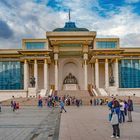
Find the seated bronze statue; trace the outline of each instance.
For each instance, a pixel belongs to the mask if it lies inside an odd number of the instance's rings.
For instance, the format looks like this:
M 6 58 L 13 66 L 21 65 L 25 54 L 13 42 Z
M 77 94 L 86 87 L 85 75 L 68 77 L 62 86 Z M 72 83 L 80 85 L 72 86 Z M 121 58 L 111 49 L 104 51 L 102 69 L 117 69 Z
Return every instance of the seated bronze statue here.
M 63 80 L 63 84 L 77 84 L 78 83 L 76 78 L 77 77 L 73 76 L 70 72 L 69 75 L 65 77 L 64 82 Z
M 30 79 L 30 83 L 31 87 L 35 87 L 35 82 L 36 84 L 35 79 L 35 77 L 32 76 Z

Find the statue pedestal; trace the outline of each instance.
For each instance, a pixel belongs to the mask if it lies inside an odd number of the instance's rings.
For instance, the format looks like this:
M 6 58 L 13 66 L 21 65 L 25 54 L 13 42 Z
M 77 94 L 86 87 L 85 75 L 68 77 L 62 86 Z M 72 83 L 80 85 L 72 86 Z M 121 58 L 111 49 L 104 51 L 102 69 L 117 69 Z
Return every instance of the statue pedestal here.
M 35 87 L 31 88 L 33 87 L 29 88 L 28 89 L 28 97 L 36 97 L 37 95 L 37 89 Z
M 78 90 L 78 85 L 76 84 L 64 84 L 63 86 L 63 90 Z

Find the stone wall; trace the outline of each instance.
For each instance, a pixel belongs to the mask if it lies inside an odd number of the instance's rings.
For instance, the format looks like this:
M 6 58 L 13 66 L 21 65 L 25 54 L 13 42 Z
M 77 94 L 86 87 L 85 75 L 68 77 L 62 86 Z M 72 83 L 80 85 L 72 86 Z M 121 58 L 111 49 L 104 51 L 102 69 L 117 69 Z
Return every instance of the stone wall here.
M 2 91 L 1 89 L 0 94 L 0 101 L 5 101 L 3 100 L 11 99 L 13 95 L 15 98 L 20 98 L 20 97 L 24 98 L 27 97 L 27 91 L 21 90 L 6 90 Z

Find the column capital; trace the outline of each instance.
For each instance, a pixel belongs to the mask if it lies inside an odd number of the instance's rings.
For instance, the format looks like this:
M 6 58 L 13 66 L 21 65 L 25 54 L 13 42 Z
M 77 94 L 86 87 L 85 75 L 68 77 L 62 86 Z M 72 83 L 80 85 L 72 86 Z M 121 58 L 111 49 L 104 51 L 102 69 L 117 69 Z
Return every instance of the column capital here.
M 54 56 L 54 60 L 58 60 L 58 53 L 55 53 Z
M 59 48 L 58 44 L 54 44 L 53 47 L 53 49 L 54 53 L 58 53 L 59 52 Z
M 83 44 L 83 51 L 84 53 L 88 53 L 88 43 L 85 42 L 85 44 Z
M 106 57 L 105 62 L 106 63 L 108 63 L 108 59 Z
M 115 62 L 118 63 L 118 58 L 115 58 Z
M 37 64 L 37 59 L 35 59 L 34 62 L 34 64 Z
M 44 64 L 48 64 L 48 60 L 46 59 L 44 59 Z
M 84 60 L 88 60 L 88 54 L 86 53 L 84 53 L 83 58 Z
M 24 62 L 24 64 L 27 64 L 27 59 L 25 59 Z
M 98 63 L 98 59 L 96 57 L 95 62 L 96 63 Z

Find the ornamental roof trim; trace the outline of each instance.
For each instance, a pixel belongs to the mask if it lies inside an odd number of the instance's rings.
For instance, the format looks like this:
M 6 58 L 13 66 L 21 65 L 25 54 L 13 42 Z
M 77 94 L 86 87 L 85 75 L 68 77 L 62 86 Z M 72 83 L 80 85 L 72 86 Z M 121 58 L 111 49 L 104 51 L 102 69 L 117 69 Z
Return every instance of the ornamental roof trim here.
M 68 21 L 70 22 L 66 22 L 64 27 L 62 28 L 57 28 L 52 31 L 55 32 L 60 32 L 71 31 L 69 32 L 73 31 L 77 31 L 75 32 L 82 31 L 90 31 L 88 29 L 84 28 L 80 28 L 76 27 L 75 22 Z

